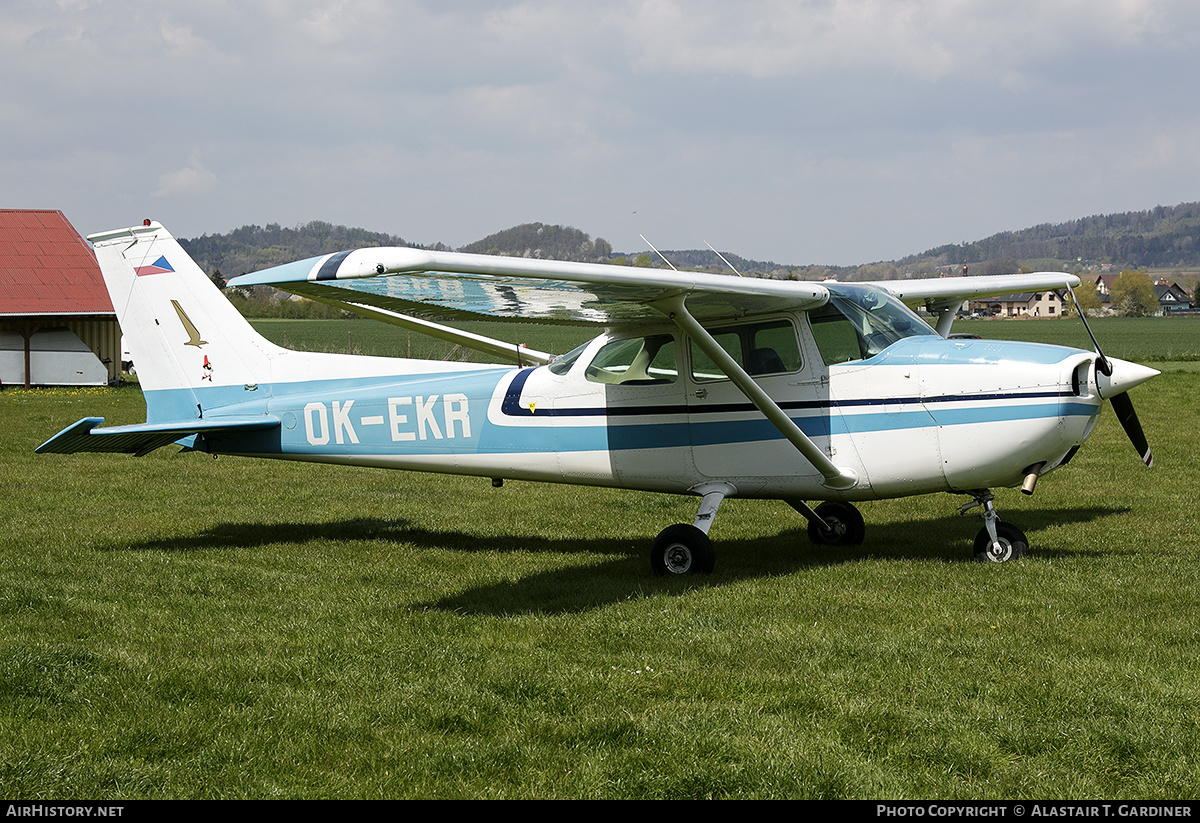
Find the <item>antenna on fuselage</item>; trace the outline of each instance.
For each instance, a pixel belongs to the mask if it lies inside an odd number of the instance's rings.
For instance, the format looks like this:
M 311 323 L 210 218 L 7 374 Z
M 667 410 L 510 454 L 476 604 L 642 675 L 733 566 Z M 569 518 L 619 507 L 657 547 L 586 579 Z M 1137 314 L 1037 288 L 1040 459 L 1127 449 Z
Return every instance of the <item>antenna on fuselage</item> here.
M 709 243 L 705 240 L 705 244 L 712 251 L 738 276 L 742 276 L 740 272 L 717 250 Z
M 678 271 L 674 265 L 652 244 L 643 235 L 639 234 L 639 236 L 658 256 L 662 258 L 673 271 Z

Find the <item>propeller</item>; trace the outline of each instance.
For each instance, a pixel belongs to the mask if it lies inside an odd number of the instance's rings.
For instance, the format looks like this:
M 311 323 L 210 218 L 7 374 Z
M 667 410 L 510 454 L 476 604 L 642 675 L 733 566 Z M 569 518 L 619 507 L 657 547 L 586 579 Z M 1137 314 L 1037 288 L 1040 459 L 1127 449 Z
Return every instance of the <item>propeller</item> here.
M 1135 363 L 1114 358 L 1105 358 L 1098 353 L 1096 364 L 1096 384 L 1101 397 L 1110 401 L 1118 420 L 1144 463 L 1149 467 L 1153 467 L 1153 457 L 1145 435 L 1128 394 L 1128 390 L 1158 375 L 1158 371 Z M 1106 374 L 1101 367 L 1102 362 L 1108 366 L 1110 373 Z
M 1134 410 L 1132 402 L 1127 393 L 1123 392 L 1112 397 L 1110 401 L 1120 423 L 1143 461 L 1147 467 L 1153 467 L 1154 461 L 1153 456 L 1140 423 Z
M 1153 467 L 1153 455 L 1128 393 L 1128 390 L 1158 375 L 1158 371 L 1135 363 L 1105 356 L 1087 321 L 1086 315 L 1080 307 L 1072 289 L 1067 288 L 1096 351 L 1096 383 L 1101 397 L 1109 400 L 1120 423 L 1140 457 L 1147 467 Z

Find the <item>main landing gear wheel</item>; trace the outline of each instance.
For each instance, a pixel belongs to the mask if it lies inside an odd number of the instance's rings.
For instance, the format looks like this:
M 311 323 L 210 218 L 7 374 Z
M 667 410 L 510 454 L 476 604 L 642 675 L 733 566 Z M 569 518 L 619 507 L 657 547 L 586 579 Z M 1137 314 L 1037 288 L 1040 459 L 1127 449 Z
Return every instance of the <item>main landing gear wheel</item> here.
M 821 520 L 810 519 L 808 526 L 809 539 L 815 544 L 838 546 L 861 545 L 865 537 L 865 523 L 860 513 L 852 504 L 836 501 L 828 501 L 816 506 L 815 513 Z M 828 528 L 822 525 L 823 520 Z
M 677 524 L 664 529 L 654 540 L 651 553 L 651 567 L 657 576 L 674 576 L 688 574 L 709 574 L 714 570 L 715 556 L 710 539 L 701 529 L 689 524 Z
M 975 539 L 974 546 L 974 556 L 976 561 L 983 562 L 1000 563 L 1015 559 L 1026 557 L 1029 550 L 1028 541 L 1024 533 L 1014 525 L 1003 521 L 996 521 L 997 540 L 994 544 L 986 527 L 980 530 Z

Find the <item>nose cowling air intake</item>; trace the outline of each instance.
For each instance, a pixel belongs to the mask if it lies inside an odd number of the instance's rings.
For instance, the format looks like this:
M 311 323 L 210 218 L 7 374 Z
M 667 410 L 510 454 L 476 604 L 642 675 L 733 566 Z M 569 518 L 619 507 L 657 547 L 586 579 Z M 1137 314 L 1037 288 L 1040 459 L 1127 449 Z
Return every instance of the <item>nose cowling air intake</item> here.
M 1153 456 L 1128 394 L 1128 390 L 1157 376 L 1161 372 L 1138 364 L 1114 358 L 1101 356 L 1097 358 L 1095 376 L 1098 393 L 1111 403 L 1119 421 L 1143 462 L 1149 467 L 1153 467 Z

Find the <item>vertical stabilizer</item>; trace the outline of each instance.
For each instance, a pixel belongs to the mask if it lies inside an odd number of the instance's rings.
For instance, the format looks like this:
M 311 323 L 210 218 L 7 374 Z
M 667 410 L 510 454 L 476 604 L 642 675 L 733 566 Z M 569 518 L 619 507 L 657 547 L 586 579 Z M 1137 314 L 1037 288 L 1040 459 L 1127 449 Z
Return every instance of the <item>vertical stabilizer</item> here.
M 158 223 L 147 221 L 146 225 L 89 235 L 147 402 L 147 422 L 203 416 L 204 408 L 227 403 L 234 387 L 239 393 L 245 385 L 270 382 L 270 358 L 283 351 L 261 337 L 227 300 L 166 229 Z

